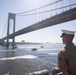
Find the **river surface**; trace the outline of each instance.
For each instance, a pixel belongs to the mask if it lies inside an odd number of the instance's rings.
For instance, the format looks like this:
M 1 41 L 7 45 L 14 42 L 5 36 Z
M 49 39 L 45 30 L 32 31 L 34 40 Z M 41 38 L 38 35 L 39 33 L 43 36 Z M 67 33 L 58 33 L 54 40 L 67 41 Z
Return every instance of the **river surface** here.
M 41 70 L 45 69 L 49 69 L 47 70 L 51 71 L 51 69 L 54 65 L 55 67 L 57 63 L 57 58 L 58 52 L 60 48 L 64 47 L 64 45 L 60 44 L 51 44 L 47 43 L 45 44 L 29 44 L 21 45 L 17 45 L 18 48 L 14 49 L 14 50 L 10 48 L 10 49 L 7 50 L 7 49 L 1 46 L 0 47 L 0 75 L 27 75 L 27 74 L 32 72 Z M 38 50 L 33 50 L 31 49 L 35 48 Z

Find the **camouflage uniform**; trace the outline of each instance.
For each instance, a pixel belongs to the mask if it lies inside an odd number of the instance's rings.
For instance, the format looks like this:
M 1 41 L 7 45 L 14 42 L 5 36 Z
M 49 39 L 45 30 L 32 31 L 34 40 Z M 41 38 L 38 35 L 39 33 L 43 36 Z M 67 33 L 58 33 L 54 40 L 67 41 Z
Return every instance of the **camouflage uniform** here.
M 59 51 L 58 56 L 58 67 L 61 69 L 66 69 L 69 73 L 71 75 L 76 75 L 76 46 L 74 44 L 70 44 L 68 45 L 67 45 L 62 49 Z

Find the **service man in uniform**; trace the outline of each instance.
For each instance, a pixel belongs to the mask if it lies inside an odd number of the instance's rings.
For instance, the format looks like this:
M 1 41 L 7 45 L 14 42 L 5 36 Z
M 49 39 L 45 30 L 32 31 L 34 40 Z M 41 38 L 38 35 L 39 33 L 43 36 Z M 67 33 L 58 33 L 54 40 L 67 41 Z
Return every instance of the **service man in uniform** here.
M 74 31 L 64 30 L 62 30 L 62 35 L 61 35 L 63 43 L 64 45 L 65 43 L 65 47 L 59 51 L 58 56 L 58 66 L 62 72 L 63 75 L 76 75 L 76 47 L 73 43 L 73 40 L 75 33 Z

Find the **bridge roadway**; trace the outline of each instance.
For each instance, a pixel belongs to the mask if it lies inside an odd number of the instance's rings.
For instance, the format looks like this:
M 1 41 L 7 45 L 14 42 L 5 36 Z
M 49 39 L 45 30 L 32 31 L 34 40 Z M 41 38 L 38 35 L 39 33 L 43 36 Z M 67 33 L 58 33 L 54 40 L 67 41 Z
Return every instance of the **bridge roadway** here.
M 76 8 L 72 8 L 72 9 L 66 11 L 54 16 L 40 22 L 34 24 L 30 26 L 18 31 L 13 34 L 11 34 L 10 33 L 9 38 L 13 38 L 12 37 L 20 35 L 26 33 L 40 29 L 51 26 L 55 25 L 69 21 L 74 20 L 76 19 Z M 2 38 L 2 40 L 3 40 L 7 39 L 7 35 L 6 37 Z

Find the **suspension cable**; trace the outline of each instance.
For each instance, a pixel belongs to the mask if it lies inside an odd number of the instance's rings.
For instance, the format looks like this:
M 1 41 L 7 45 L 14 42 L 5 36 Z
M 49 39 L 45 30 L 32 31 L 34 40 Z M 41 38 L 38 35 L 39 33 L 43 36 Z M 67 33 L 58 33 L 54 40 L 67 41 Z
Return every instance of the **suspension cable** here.
M 75 5 L 76 5 L 76 3 L 69 5 L 62 7 L 61 7 L 54 9 L 41 12 L 34 13 L 30 14 L 20 15 L 18 16 L 27 16 L 39 14 L 48 12 L 57 10 L 69 7 Z
M 38 9 L 40 9 L 46 7 L 50 5 L 52 5 L 61 1 L 62 1 L 64 0 L 60 0 L 56 1 L 52 3 L 42 6 L 41 7 L 30 10 L 24 12 L 18 13 L 14 13 L 17 15 L 26 13 L 34 11 Z

